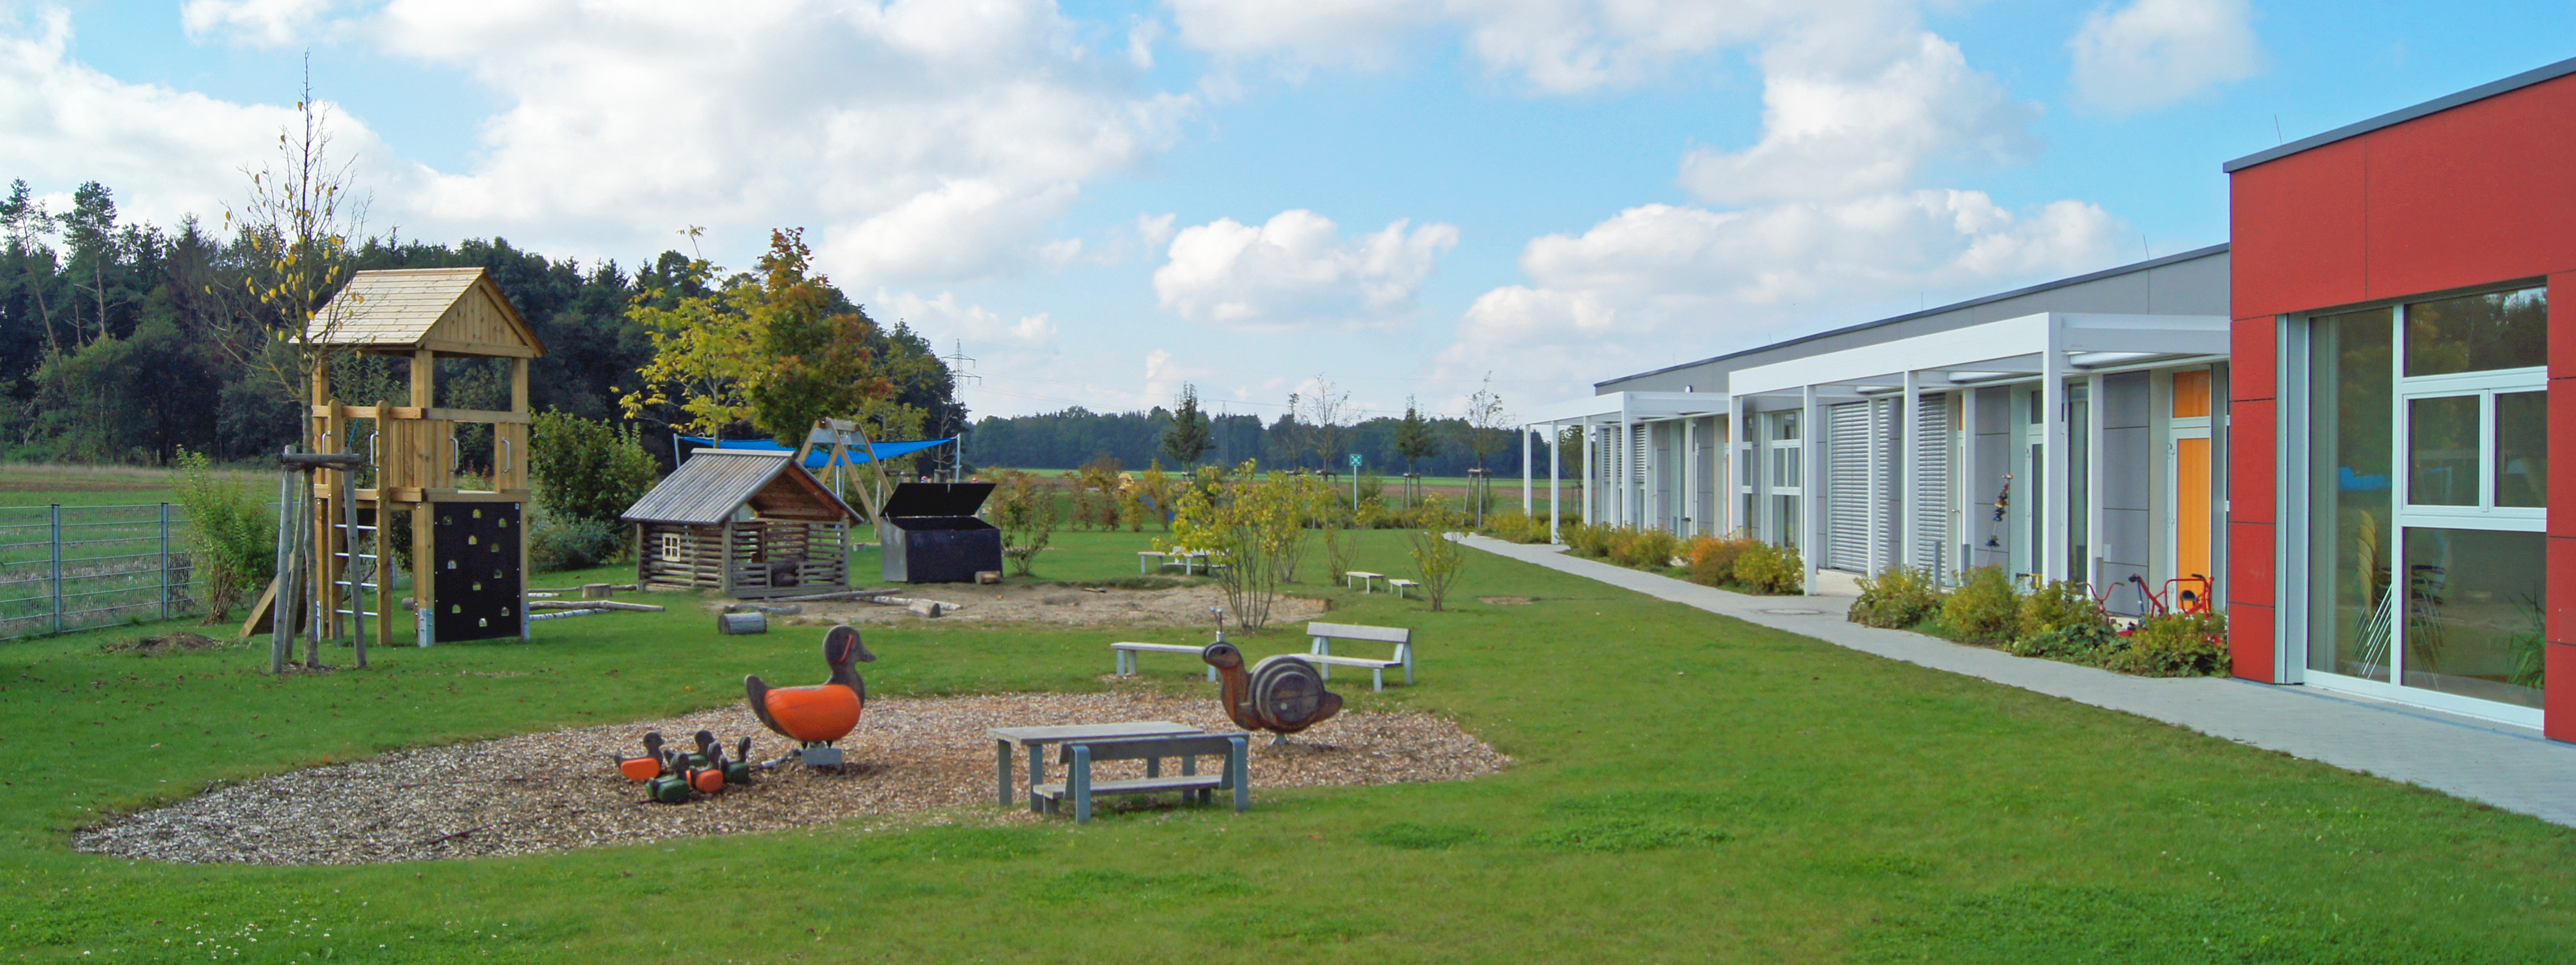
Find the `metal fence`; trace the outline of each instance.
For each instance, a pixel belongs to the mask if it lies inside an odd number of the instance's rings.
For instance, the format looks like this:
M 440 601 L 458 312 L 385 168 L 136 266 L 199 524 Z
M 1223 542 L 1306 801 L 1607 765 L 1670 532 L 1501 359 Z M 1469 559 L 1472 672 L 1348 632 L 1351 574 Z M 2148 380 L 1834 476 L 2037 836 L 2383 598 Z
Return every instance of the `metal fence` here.
M 165 503 L 115 506 L 41 506 L 0 508 L 0 639 L 13 639 L 109 625 L 170 618 L 199 611 L 193 566 L 187 552 L 188 524 L 183 507 Z

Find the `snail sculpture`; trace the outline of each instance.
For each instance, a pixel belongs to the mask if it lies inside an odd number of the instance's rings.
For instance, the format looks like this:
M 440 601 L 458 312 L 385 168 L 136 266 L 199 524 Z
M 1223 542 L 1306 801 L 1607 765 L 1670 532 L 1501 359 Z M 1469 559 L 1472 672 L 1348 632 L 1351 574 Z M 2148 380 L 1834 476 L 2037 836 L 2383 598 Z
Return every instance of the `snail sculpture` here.
M 1221 611 L 1217 613 L 1217 639 L 1203 650 L 1202 659 L 1217 670 L 1221 683 L 1221 699 L 1232 721 L 1247 730 L 1263 730 L 1275 733 L 1274 743 L 1285 743 L 1286 735 L 1300 732 L 1336 715 L 1343 705 L 1343 697 L 1326 690 L 1323 676 L 1302 657 L 1286 654 L 1267 657 L 1246 672 L 1240 650 L 1224 640 Z

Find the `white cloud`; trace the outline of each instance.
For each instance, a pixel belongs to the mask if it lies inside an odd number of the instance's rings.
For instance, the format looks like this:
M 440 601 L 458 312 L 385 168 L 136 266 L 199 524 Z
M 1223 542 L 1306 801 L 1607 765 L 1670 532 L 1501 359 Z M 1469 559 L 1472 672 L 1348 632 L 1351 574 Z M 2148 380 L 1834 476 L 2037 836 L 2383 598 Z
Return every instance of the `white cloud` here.
M 0 9 L 0 170 L 35 183 L 67 186 L 93 179 L 113 189 L 124 217 L 170 225 L 189 213 L 212 219 L 247 189 L 243 167 L 258 168 L 275 158 L 278 133 L 297 119 L 289 107 L 235 104 L 157 85 L 125 83 L 68 58 L 73 32 L 69 14 L 56 7 L 26 20 Z M 335 119 L 335 151 L 342 157 L 383 157 L 381 145 L 363 124 L 342 114 Z
M 2082 272 L 2108 263 L 2119 227 L 2102 208 L 2078 201 L 2059 201 L 2020 215 L 2000 207 L 1981 191 L 1922 189 L 1823 202 L 1793 202 L 1737 212 L 1658 204 L 1631 208 L 1579 235 L 1548 235 L 1527 244 L 1520 265 L 1533 284 L 1499 287 L 1484 294 L 1466 311 L 1455 341 L 1438 359 L 1441 373 L 1452 378 L 1494 368 L 1514 378 L 1557 378 L 1579 383 L 1772 341 L 1885 312 L 1982 293 L 2017 280 Z
M 1993 78 L 1970 68 L 1958 46 L 1928 31 L 1838 19 L 1805 26 L 1768 47 L 1759 58 L 1766 74 L 1763 138 L 1743 151 L 1693 150 L 1682 162 L 1681 181 L 1704 199 L 1729 203 L 1843 197 L 1904 187 L 1925 160 L 1945 156 L 1971 156 L 2009 162 L 2025 155 L 2035 146 L 2027 130 L 2037 108 L 2014 102 Z
M 1441 223 L 1408 229 L 1409 220 L 1397 220 L 1378 232 L 1345 242 L 1330 219 L 1307 210 L 1291 209 L 1256 227 L 1225 219 L 1180 230 L 1169 245 L 1169 261 L 1153 275 L 1160 306 L 1184 318 L 1247 327 L 1283 326 L 1317 322 L 1359 324 L 1389 322 L 1410 313 L 1416 297 L 1443 253 L 1457 244 L 1457 229 Z
M 994 345 L 1005 351 L 1022 351 L 1052 348 L 1060 331 L 1046 311 L 1011 319 L 977 305 L 961 303 L 953 292 L 943 291 L 935 297 L 926 297 L 911 291 L 896 292 L 880 287 L 867 312 L 882 325 L 902 321 L 936 343 L 956 339 L 971 339 L 979 345 Z
M 2135 0 L 2117 11 L 2106 5 L 2093 11 L 2068 45 L 2073 54 L 2073 101 L 2088 109 L 2118 116 L 2165 106 L 2190 98 L 2212 87 L 2252 77 L 2261 69 L 2263 59 L 2252 24 L 2252 11 L 2247 0 Z
M 190 38 L 200 40 L 219 35 L 236 42 L 265 47 L 286 45 L 305 35 L 340 4 L 339 0 L 183 0 L 180 10 L 182 28 Z
M 1787 0 L 1314 0 L 1289 4 L 1266 0 L 1174 0 L 1171 4 L 1182 44 L 1233 58 L 1273 57 L 1291 74 L 1310 66 L 1378 67 L 1391 62 L 1408 42 L 1441 30 L 1454 31 L 1468 51 L 1489 71 L 1515 75 L 1534 90 L 1558 95 L 1629 86 L 1652 80 L 1683 59 L 1754 39 L 1790 20 L 1814 13 L 1818 5 Z M 1838 7 L 1886 7 L 1884 0 L 1843 0 Z

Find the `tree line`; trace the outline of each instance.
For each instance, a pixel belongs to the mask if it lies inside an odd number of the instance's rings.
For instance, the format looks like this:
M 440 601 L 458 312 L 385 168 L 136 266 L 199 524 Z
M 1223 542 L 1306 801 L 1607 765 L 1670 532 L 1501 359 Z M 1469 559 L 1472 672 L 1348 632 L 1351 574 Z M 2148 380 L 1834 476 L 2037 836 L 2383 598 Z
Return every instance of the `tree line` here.
M 1517 433 L 1510 427 L 1476 427 L 1457 417 L 1380 417 L 1328 427 L 1286 413 L 1269 420 L 1250 415 L 1205 415 L 1206 447 L 1196 460 L 1176 459 L 1163 443 L 1181 424 L 1173 410 L 1158 406 L 1145 411 L 1097 413 L 1078 406 L 1052 413 L 1012 417 L 988 416 L 976 421 L 963 443 L 970 466 L 1033 469 L 1076 469 L 1105 455 L 1128 467 L 1141 468 L 1158 462 L 1168 468 L 1203 462 L 1230 466 L 1252 458 L 1266 466 L 1347 472 L 1350 452 L 1363 456 L 1364 471 L 1394 476 L 1407 471 L 1406 449 L 1419 454 L 1409 462 L 1412 470 L 1426 476 L 1458 477 L 1478 464 L 1476 446 L 1484 446 L 1484 466 L 1498 475 L 1517 477 L 1521 451 Z M 1543 440 L 1533 439 L 1532 457 L 1540 475 L 1544 473 L 1549 450 Z
M 275 357 L 291 314 L 262 299 L 238 297 L 274 258 L 248 226 L 227 234 L 193 217 L 165 227 L 122 218 L 110 187 L 91 181 L 77 189 L 67 210 L 52 211 L 20 180 L 0 203 L 0 441 L 0 459 L 168 465 L 183 448 L 229 462 L 262 459 L 299 440 L 302 386 L 287 386 L 263 360 Z M 647 449 L 669 468 L 672 425 L 698 421 L 673 402 L 621 406 L 644 383 L 637 373 L 657 356 L 650 317 L 760 280 L 751 274 L 712 274 L 704 262 L 670 250 L 631 270 L 612 260 L 590 265 L 523 250 L 498 237 L 439 244 L 391 235 L 348 240 L 349 269 L 484 267 L 549 350 L 531 364 L 531 407 L 636 426 Z M 864 327 L 868 348 L 893 383 L 888 401 L 913 414 L 907 432 L 951 433 L 967 419 L 948 369 L 922 335 L 901 324 Z M 380 365 L 334 365 L 333 392 L 356 404 L 407 395 Z M 456 392 L 499 396 L 450 402 L 483 408 L 507 403 L 505 381 L 477 378 L 470 360 L 445 360 L 441 379 Z M 821 285 L 807 313 L 819 318 L 866 317 L 838 288 Z M 770 435 L 744 417 L 717 427 L 729 439 Z

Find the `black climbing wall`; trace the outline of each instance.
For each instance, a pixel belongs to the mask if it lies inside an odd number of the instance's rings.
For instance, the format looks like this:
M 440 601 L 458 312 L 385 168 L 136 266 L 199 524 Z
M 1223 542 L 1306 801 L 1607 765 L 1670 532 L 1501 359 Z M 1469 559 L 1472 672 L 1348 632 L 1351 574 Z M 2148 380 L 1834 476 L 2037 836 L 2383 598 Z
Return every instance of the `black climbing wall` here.
M 520 636 L 524 581 L 520 570 L 521 506 L 508 503 L 437 503 L 433 539 L 436 554 L 433 587 L 436 611 L 432 638 L 438 643 Z

